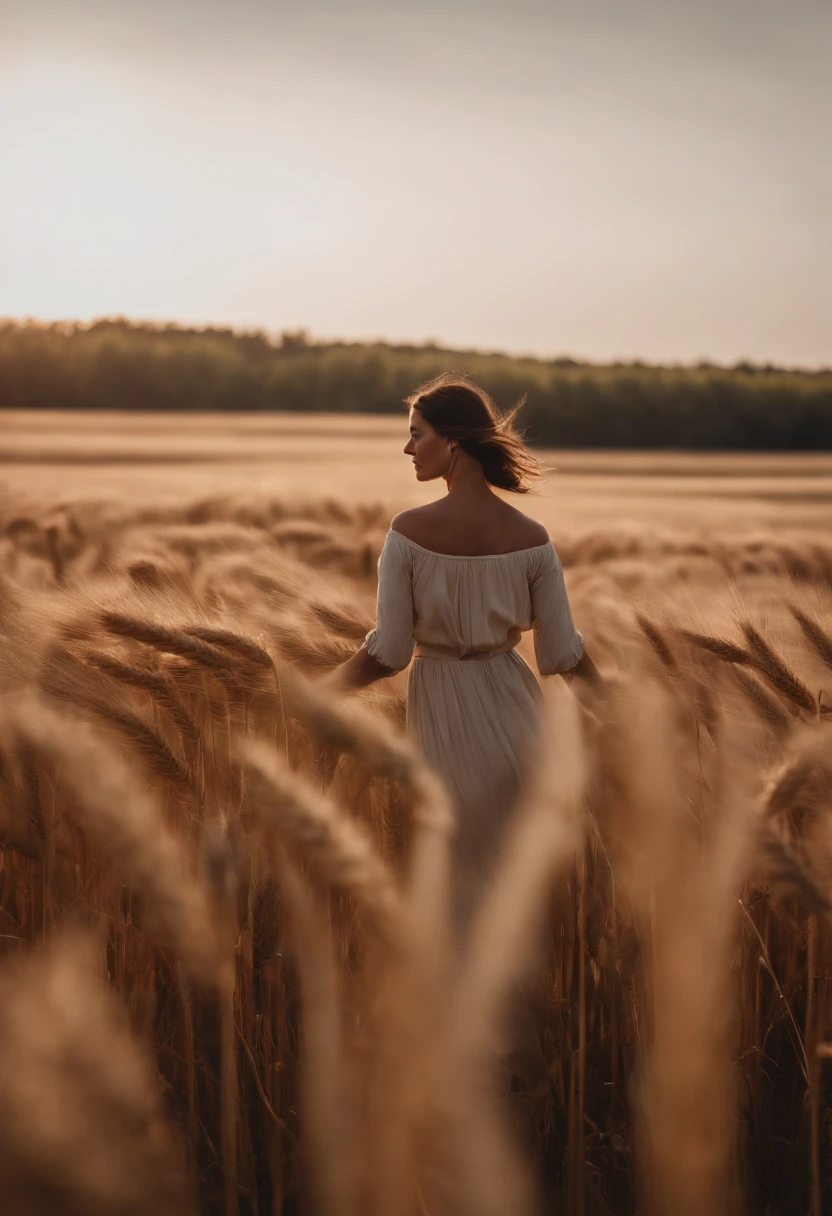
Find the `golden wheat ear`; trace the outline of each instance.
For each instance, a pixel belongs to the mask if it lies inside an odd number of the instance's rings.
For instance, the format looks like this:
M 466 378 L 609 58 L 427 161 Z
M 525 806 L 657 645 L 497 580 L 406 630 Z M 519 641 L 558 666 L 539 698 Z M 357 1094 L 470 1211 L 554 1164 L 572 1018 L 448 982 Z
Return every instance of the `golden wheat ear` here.
M 390 724 L 350 698 L 326 695 L 312 683 L 293 672 L 286 672 L 282 678 L 281 685 L 288 709 L 319 742 L 334 750 L 354 754 L 375 773 L 402 782 L 412 799 L 413 837 L 411 844 L 408 883 L 408 902 L 414 931 L 422 941 L 424 962 L 442 974 L 448 958 L 448 925 L 450 905 L 450 842 L 454 829 L 454 813 L 448 793 L 440 779 L 421 759 L 408 741 L 395 733 Z
M 143 783 L 125 766 L 122 757 L 81 723 L 59 714 L 44 704 L 22 698 L 2 706 L 0 728 L 4 736 L 23 741 L 71 795 L 67 808 L 104 853 L 112 857 L 129 884 L 143 897 L 146 924 L 164 944 L 172 946 L 194 978 L 209 985 L 229 983 L 228 965 L 215 930 L 213 910 L 206 889 L 191 874 L 186 853 L 176 838 L 165 828 L 159 807 L 143 789 Z
M 760 818 L 755 836 L 755 869 L 771 884 L 772 892 L 776 899 L 796 898 L 809 914 L 828 915 L 832 912 L 832 904 L 826 892 L 792 847 L 774 832 L 769 821 Z
M 15 631 L 20 625 L 20 618 L 21 606 L 19 594 L 12 582 L 0 572 L 0 633 L 8 634 Z
M 678 629 L 678 635 L 694 646 L 726 662 L 741 665 L 751 665 L 752 659 L 748 652 L 741 647 L 727 640 L 711 635 L 703 634 L 684 629 Z
M 817 714 L 817 702 L 802 680 L 789 668 L 785 661 L 750 622 L 745 621 L 740 624 L 747 642 L 753 665 L 763 678 L 772 688 L 797 707 L 812 715 Z
M 46 947 L 4 964 L 0 976 L 0 1179 L 5 1216 L 25 1216 L 52 1211 L 74 1216 L 100 1211 L 135 1216 L 150 1212 L 164 1216 L 194 1216 L 197 1207 L 184 1170 L 185 1155 L 175 1128 L 166 1120 L 154 1061 L 143 1054 L 123 1012 L 95 966 L 101 950 L 93 940 L 76 932 L 63 935 Z
M 306 623 L 284 620 L 272 621 L 269 626 L 269 632 L 283 658 L 287 661 L 303 665 L 311 671 L 328 671 L 343 662 L 354 653 L 354 647 L 340 639 L 320 633 L 312 637 Z
M 327 797 L 309 787 L 295 774 L 281 765 L 268 745 L 258 741 L 244 741 L 240 751 L 252 807 L 257 819 L 266 831 L 276 831 L 284 844 L 304 860 L 324 889 L 333 888 L 354 898 L 369 931 L 380 941 L 396 947 L 400 945 L 404 929 L 404 911 L 391 870 L 377 853 L 361 825 L 350 819 Z
M 410 1082 L 420 1059 L 421 1040 L 412 1022 L 421 1015 L 420 970 L 409 909 L 400 897 L 392 872 L 377 854 L 361 824 L 352 820 L 329 798 L 305 785 L 296 775 L 280 765 L 270 748 L 258 742 L 243 745 L 244 764 L 254 812 L 267 831 L 275 832 L 292 856 L 305 862 L 319 889 L 340 891 L 354 898 L 371 947 L 364 970 L 366 1031 L 373 1037 L 364 1058 L 366 1101 L 363 1159 L 375 1165 L 363 1179 L 360 1211 L 368 1216 L 382 1216 L 398 1207 L 412 1189 L 414 1125 L 419 1113 Z
M 135 640 L 159 651 L 176 655 L 224 676 L 234 671 L 232 660 L 220 649 L 190 636 L 182 630 L 165 627 L 152 621 L 144 620 L 111 611 L 104 611 L 99 614 L 100 625 L 108 632 L 116 636 Z
M 267 651 L 249 638 L 232 630 L 211 626 L 190 626 L 185 629 L 185 633 L 222 651 L 227 651 L 253 666 L 262 668 L 274 672 L 274 661 Z
M 804 612 L 794 602 L 789 602 L 788 607 L 798 624 L 805 640 L 816 657 L 828 668 L 832 671 L 832 638 L 814 617 Z
M 353 753 L 375 773 L 400 781 L 412 797 L 413 832 L 404 905 L 408 931 L 397 952 L 386 960 L 384 971 L 377 977 L 378 1007 L 374 1017 L 376 1043 L 370 1067 L 366 1155 L 385 1158 L 367 1184 L 363 1205 L 368 1214 L 383 1216 L 415 1187 L 416 1163 L 430 1105 L 429 1092 L 442 1072 L 443 1044 L 442 1020 L 449 978 L 450 839 L 454 817 L 446 789 L 408 743 L 394 732 L 388 723 L 350 699 L 325 696 L 314 686 L 292 674 L 284 686 L 288 706 L 315 738 L 333 749 Z
M 678 671 L 678 665 L 669 643 L 658 627 L 640 612 L 635 615 L 640 628 L 663 665 L 668 671 Z
M 832 808 L 832 761 L 830 750 L 832 732 L 827 725 L 808 727 L 792 736 L 785 761 L 771 776 L 764 790 L 761 805 L 761 816 L 764 821 L 775 823 L 777 829 L 795 848 L 801 861 L 816 875 L 823 875 L 827 867 L 831 842 L 829 813 Z M 821 880 L 828 883 L 828 873 Z
M 811 786 L 823 770 L 820 758 L 810 751 L 806 754 L 798 755 L 783 765 L 770 782 L 763 799 L 763 813 L 768 817 L 788 814 L 794 811 L 801 797 Z
M 168 782 L 181 793 L 190 796 L 193 788 L 193 777 L 190 767 L 175 754 L 165 738 L 155 726 L 133 711 L 126 700 L 117 691 L 114 696 L 101 682 L 92 680 L 89 668 L 69 650 L 53 645 L 48 650 L 41 668 L 39 683 L 41 692 L 70 709 L 95 718 L 106 731 L 128 741 L 152 777 Z
M 790 729 L 793 720 L 779 702 L 772 696 L 755 676 L 738 667 L 733 667 L 732 672 L 733 679 L 750 703 L 756 715 L 772 729 L 776 736 L 782 736 Z
M 402 782 L 415 801 L 415 814 L 446 820 L 450 815 L 448 800 L 440 783 L 420 759 L 411 744 L 394 730 L 388 721 L 371 711 L 351 697 L 335 695 L 290 669 L 281 673 L 281 684 L 288 710 L 318 742 L 337 751 L 355 755 L 376 774 Z
M 142 691 L 170 715 L 180 734 L 184 743 L 196 749 L 201 743 L 201 736 L 198 726 L 183 704 L 172 681 L 162 674 L 129 665 L 104 652 L 93 650 L 83 654 L 84 661 L 107 675 L 115 681 Z
M 373 626 L 372 622 L 350 604 L 335 604 L 313 601 L 308 606 L 308 611 L 327 629 L 341 637 L 357 642 L 362 642 Z

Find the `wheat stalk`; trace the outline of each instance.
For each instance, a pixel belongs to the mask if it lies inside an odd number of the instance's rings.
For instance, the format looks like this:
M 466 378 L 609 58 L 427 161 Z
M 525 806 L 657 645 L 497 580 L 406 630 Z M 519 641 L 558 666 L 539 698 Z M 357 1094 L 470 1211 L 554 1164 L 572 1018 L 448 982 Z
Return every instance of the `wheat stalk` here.
M 5 733 L 32 748 L 43 762 L 55 770 L 60 783 L 72 796 L 68 808 L 115 862 L 130 883 L 144 897 L 146 918 L 164 941 L 172 945 L 194 975 L 203 982 L 224 984 L 228 981 L 226 966 L 213 926 L 210 903 L 202 886 L 188 872 L 187 860 L 175 837 L 164 827 L 159 810 L 118 756 L 83 724 L 69 720 L 43 704 L 24 699 L 3 706 L 2 725 Z
M 621 699 L 617 710 L 627 716 L 622 723 L 629 794 L 639 805 L 639 816 L 631 821 L 629 845 L 639 851 L 646 872 L 632 889 L 650 929 L 650 985 L 652 1032 L 646 1052 L 640 1096 L 645 1166 L 641 1205 L 649 1212 L 698 1216 L 731 1211 L 732 1128 L 736 1120 L 735 1099 L 730 1082 L 732 1051 L 729 1014 L 731 1008 L 730 965 L 736 933 L 736 898 L 742 887 L 754 814 L 748 769 L 734 737 L 723 734 L 721 748 L 725 761 L 714 791 L 719 808 L 704 849 L 688 822 L 685 773 L 690 760 L 675 733 L 665 698 L 647 689 L 638 714 Z
M 448 794 L 442 783 L 419 757 L 408 741 L 395 734 L 389 724 L 350 699 L 326 694 L 322 689 L 292 673 L 286 673 L 283 685 L 286 701 L 291 711 L 318 740 L 331 748 L 356 755 L 377 774 L 403 783 L 413 801 L 414 838 L 412 842 L 409 881 L 409 899 L 416 931 L 422 938 L 425 957 L 441 972 L 445 965 L 448 945 L 446 937 L 450 881 L 450 841 L 454 828 L 454 814 Z
M 304 1130 L 303 1149 L 306 1177 L 306 1201 L 309 1211 L 324 1216 L 349 1216 L 354 1210 L 354 1167 L 351 1163 L 350 1119 L 341 1026 L 340 991 L 326 911 L 319 897 L 303 885 L 300 875 L 281 848 L 276 856 L 282 887 L 290 906 L 304 1006 L 301 1057 L 301 1114 Z
M 328 747 L 356 755 L 377 774 L 402 782 L 413 800 L 414 837 L 412 841 L 407 902 L 410 932 L 395 953 L 387 958 L 376 982 L 379 994 L 374 1016 L 373 1072 L 368 1084 L 370 1093 L 367 1143 L 379 1162 L 367 1185 L 362 1210 L 384 1216 L 415 1183 L 418 1134 L 427 1116 L 428 1095 L 437 1076 L 442 996 L 448 984 L 448 921 L 450 878 L 450 840 L 453 818 L 447 792 L 406 741 L 395 734 L 387 723 L 348 699 L 325 694 L 321 688 L 290 673 L 283 684 L 288 707 L 313 736 Z
M 5 1216 L 22 1216 L 59 1211 L 64 1216 L 90 1216 L 90 1212 L 138 1216 L 151 1212 L 166 1216 L 186 1216 L 195 1212 L 195 1197 L 188 1187 L 176 1134 L 164 1116 L 155 1067 L 140 1048 L 121 1007 L 96 972 L 94 943 L 75 933 L 3 966 L 0 988 L 0 1182 Z
M 388 868 L 377 854 L 360 825 L 347 819 L 330 799 L 306 786 L 298 776 L 280 765 L 270 748 L 261 742 L 247 741 L 242 744 L 242 762 L 254 811 L 265 828 L 277 829 L 284 841 L 299 852 L 322 882 L 355 898 L 370 928 L 380 940 L 393 944 L 400 943 L 403 930 L 403 908 Z

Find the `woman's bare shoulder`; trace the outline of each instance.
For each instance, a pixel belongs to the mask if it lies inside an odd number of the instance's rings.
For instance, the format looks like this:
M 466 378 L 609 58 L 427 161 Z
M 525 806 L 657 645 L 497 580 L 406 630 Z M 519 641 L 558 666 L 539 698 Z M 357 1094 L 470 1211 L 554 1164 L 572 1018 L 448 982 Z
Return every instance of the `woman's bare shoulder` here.
M 516 538 L 516 548 L 530 548 L 546 544 L 550 540 L 547 530 L 542 524 L 515 508 L 505 504 L 510 515 L 506 516 L 508 525 L 511 530 L 512 537 Z
M 438 528 L 449 545 L 449 551 L 460 552 L 477 551 L 485 536 L 490 543 L 486 543 L 485 552 L 499 552 L 536 547 L 548 543 L 549 537 L 545 527 L 508 504 L 501 503 L 497 512 L 488 512 L 476 519 L 458 518 L 443 501 L 405 510 L 392 518 L 391 528 L 417 544 L 427 548 L 435 548 Z
M 392 530 L 399 533 L 418 544 L 422 544 L 430 540 L 433 526 L 442 518 L 436 511 L 437 504 L 431 503 L 401 511 L 393 518 L 390 525 Z

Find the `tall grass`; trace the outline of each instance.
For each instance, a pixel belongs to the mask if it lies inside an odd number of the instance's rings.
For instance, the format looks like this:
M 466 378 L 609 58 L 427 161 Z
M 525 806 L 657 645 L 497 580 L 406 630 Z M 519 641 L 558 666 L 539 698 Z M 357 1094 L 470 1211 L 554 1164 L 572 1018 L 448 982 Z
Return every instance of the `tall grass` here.
M 748 569 L 748 542 L 720 538 L 698 603 L 679 573 L 685 542 L 661 553 L 655 539 L 596 534 L 558 538 L 576 614 L 605 676 L 600 690 L 546 683 L 547 727 L 497 869 L 462 943 L 449 924 L 453 815 L 445 791 L 403 737 L 403 676 L 347 699 L 325 694 L 315 681 L 355 645 L 372 620 L 381 513 L 322 504 L 295 520 L 290 504 L 223 499 L 155 513 L 83 503 L 0 511 L 0 1176 L 5 1212 L 131 1212 L 528 1214 L 545 1207 L 578 1213 L 813 1212 L 832 1204 L 829 1118 L 832 739 L 826 554 L 796 537 Z M 623 606 L 615 566 L 620 556 L 644 569 L 643 594 Z

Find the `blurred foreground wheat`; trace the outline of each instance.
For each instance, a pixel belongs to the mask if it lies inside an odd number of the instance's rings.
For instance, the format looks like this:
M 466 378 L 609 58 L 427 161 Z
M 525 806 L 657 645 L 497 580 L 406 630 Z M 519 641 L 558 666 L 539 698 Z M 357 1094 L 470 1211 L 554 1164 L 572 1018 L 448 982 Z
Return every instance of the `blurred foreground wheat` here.
M 443 790 L 403 740 L 403 677 L 343 702 L 317 691 L 314 680 L 351 652 L 372 624 L 375 564 L 389 513 L 328 502 L 309 508 L 229 497 L 159 511 L 97 502 L 0 508 L 0 1186 L 5 1214 L 140 1212 L 525 1215 L 541 1207 L 577 1213 L 813 1212 L 832 1203 L 829 914 L 832 877 L 832 549 L 798 535 L 788 540 L 599 535 L 557 538 L 576 614 L 606 677 L 601 693 L 547 687 L 547 732 L 491 886 L 462 945 L 450 940 L 447 913 L 453 819 Z

